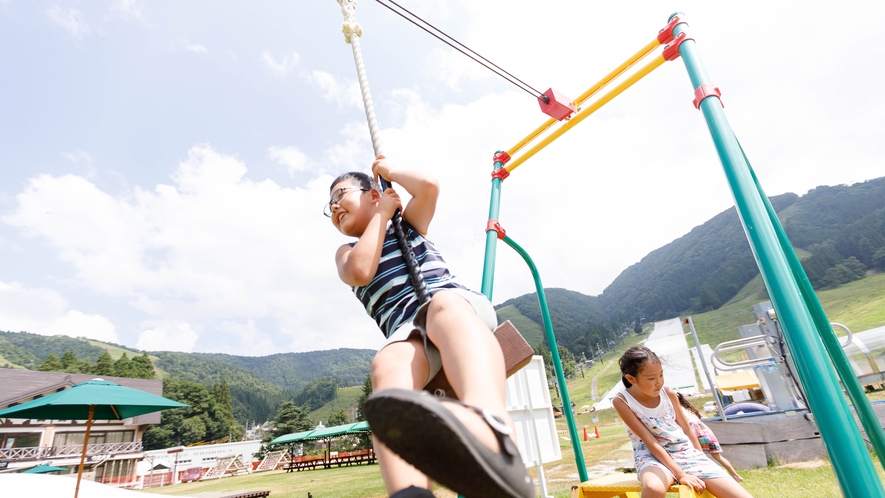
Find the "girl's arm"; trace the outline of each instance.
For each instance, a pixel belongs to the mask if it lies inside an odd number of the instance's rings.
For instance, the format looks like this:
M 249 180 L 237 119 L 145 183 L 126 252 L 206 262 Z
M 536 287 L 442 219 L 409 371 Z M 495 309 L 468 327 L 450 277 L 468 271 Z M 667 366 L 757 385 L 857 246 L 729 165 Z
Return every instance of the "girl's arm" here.
M 370 283 L 376 274 L 382 251 L 388 222 L 397 208 L 401 208 L 401 201 L 397 193 L 392 189 L 388 189 L 382 197 L 376 210 L 359 239 L 353 246 L 345 244 L 340 247 L 336 254 L 336 262 L 340 279 L 349 286 L 364 286 Z M 375 198 L 379 195 L 377 191 L 373 190 L 368 193 Z
M 689 438 L 693 446 L 700 451 L 703 451 L 696 434 L 690 425 L 676 394 L 670 388 L 665 386 L 665 390 L 670 400 L 676 415 L 676 422 L 682 429 Z
M 426 235 L 431 221 L 434 215 L 439 192 L 439 186 L 435 178 L 422 172 L 411 170 L 405 170 L 393 168 L 389 161 L 383 155 L 379 155 L 371 167 L 376 181 L 379 176 L 400 185 L 413 197 L 403 211 L 402 215 L 411 226 L 422 235 Z
M 616 396 L 612 402 L 618 414 L 631 431 L 643 441 L 650 452 L 656 459 L 670 470 L 679 482 L 690 486 L 698 492 L 703 492 L 705 485 L 702 480 L 694 476 L 688 474 L 671 458 L 669 454 L 660 444 L 655 437 L 629 407 L 625 401 Z

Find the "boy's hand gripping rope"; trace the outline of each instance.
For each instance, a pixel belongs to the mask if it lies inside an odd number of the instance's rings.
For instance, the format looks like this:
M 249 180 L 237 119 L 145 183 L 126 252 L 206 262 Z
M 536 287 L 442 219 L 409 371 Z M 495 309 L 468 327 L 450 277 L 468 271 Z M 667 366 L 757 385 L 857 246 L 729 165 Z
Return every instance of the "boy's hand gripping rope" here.
M 359 44 L 359 38 L 362 34 L 362 29 L 355 19 L 356 0 L 338 0 L 345 19 L 342 25 L 342 31 L 345 37 L 345 41 L 352 46 L 355 63 L 375 156 L 382 154 L 381 141 L 363 61 Z M 430 301 L 431 297 L 428 290 L 416 256 L 403 230 L 401 213 L 398 208 L 392 218 L 394 228 L 398 244 L 404 258 L 410 277 L 411 282 L 416 291 L 420 303 L 423 304 Z M 380 177 L 382 189 L 390 188 L 390 183 L 385 179 Z

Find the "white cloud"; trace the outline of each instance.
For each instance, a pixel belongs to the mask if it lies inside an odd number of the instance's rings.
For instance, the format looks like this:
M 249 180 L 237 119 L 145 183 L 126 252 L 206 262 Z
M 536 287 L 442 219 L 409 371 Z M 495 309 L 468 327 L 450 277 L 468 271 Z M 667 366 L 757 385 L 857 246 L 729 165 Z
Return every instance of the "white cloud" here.
M 332 75 L 326 72 L 314 70 L 307 79 L 320 90 L 323 98 L 327 101 L 336 103 L 339 109 L 351 107 L 363 108 L 363 101 L 358 82 L 354 80 L 342 82 L 337 81 Z
M 282 165 L 286 166 L 290 176 L 294 176 L 294 172 L 307 171 L 315 167 L 308 157 L 296 147 L 270 147 L 268 150 L 268 156 L 273 160 Z
M 204 46 L 200 44 L 190 42 L 186 40 L 184 41 L 186 50 L 197 53 L 208 53 L 208 49 Z
M 11 331 L 24 331 L 44 335 L 64 335 L 72 337 L 84 337 L 108 342 L 119 343 L 119 339 L 114 325 L 106 317 L 96 314 L 86 314 L 78 310 L 69 309 L 68 301 L 54 290 L 43 288 L 27 288 L 17 282 L 5 283 L 0 280 L 0 330 Z
M 262 332 L 297 351 L 336 347 L 346 342 L 365 347 L 378 344 L 382 337 L 378 331 L 349 338 L 358 328 L 374 328 L 357 304 L 342 311 L 339 298 L 349 293 L 337 278 L 332 254 L 343 240 L 320 211 L 328 193 L 329 176 L 322 176 L 302 188 L 288 189 L 268 180 L 257 182 L 245 179 L 246 165 L 205 145 L 193 147 L 174 173 L 172 185 L 159 185 L 151 191 L 139 189 L 119 195 L 107 194 L 83 178 L 72 175 L 35 177 L 17 198 L 17 209 L 1 220 L 47 242 L 74 270 L 74 280 L 88 289 L 125 302 L 135 310 L 163 320 L 188 324 L 200 337 L 196 347 L 202 350 L 224 343 L 237 344 L 243 332 L 231 323 L 248 324 L 248 320 L 262 320 Z M 150 326 L 149 339 L 168 328 Z
M 192 352 L 199 336 L 188 323 L 179 321 L 172 321 L 174 322 L 162 323 L 153 325 L 153 328 L 147 329 L 141 332 L 138 338 L 136 348 L 147 351 L 171 351 Z
M 81 12 L 73 8 L 64 8 L 58 5 L 54 5 L 46 11 L 52 21 L 65 29 L 72 38 L 79 40 L 93 33 L 92 29 Z
M 129 20 L 134 20 L 142 22 L 146 22 L 146 18 L 144 14 L 144 2 L 141 0 L 117 0 L 111 7 L 113 12 L 120 17 Z
M 293 53 L 290 55 L 284 56 L 281 61 L 277 61 L 269 50 L 265 50 L 262 54 L 261 59 L 272 73 L 277 76 L 285 76 L 294 70 L 298 64 L 300 57 L 298 53 Z

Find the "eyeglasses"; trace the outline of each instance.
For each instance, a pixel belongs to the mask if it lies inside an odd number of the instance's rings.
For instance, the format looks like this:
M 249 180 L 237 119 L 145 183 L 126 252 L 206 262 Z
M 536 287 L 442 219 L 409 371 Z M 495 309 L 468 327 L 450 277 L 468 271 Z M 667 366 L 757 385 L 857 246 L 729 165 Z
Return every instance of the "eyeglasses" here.
M 340 203 L 348 191 L 353 191 L 357 190 L 362 191 L 369 191 L 369 188 L 351 186 L 349 187 L 341 187 L 333 191 L 329 202 L 324 205 L 323 214 L 327 217 L 331 217 L 332 211 L 332 207 Z

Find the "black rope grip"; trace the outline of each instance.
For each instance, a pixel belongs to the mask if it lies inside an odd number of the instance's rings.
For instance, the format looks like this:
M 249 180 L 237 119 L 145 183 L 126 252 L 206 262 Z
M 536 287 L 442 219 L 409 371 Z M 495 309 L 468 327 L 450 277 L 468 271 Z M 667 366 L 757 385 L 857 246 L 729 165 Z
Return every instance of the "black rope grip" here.
M 431 297 L 422 274 L 420 268 L 417 258 L 406 236 L 402 227 L 402 218 L 400 210 L 398 208 L 393 215 L 392 220 L 398 244 L 404 258 L 409 274 L 411 283 L 416 291 L 420 305 L 430 301 Z M 391 186 L 389 182 L 383 178 L 379 176 L 380 183 L 383 190 L 385 190 Z

